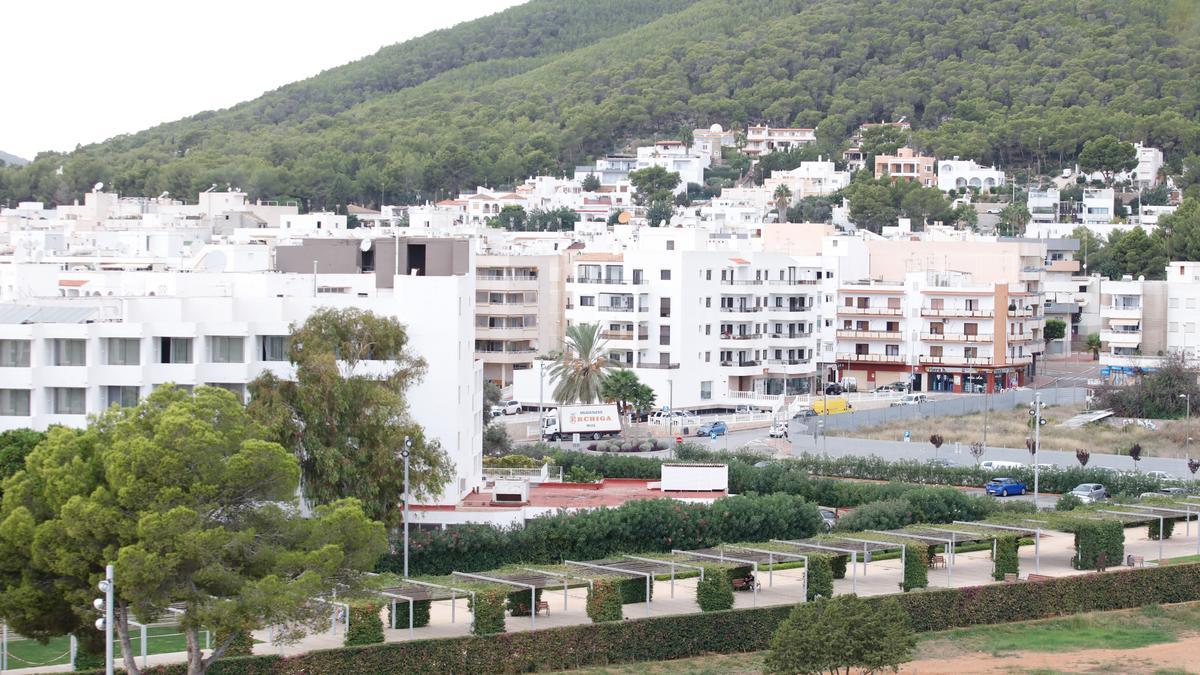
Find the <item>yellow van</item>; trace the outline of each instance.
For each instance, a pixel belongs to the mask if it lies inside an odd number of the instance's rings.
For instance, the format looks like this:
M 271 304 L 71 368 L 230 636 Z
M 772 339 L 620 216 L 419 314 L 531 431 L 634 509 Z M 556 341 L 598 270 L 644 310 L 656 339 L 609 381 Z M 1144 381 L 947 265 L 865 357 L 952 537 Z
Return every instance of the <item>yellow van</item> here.
M 816 415 L 834 414 L 851 411 L 853 406 L 844 398 L 838 397 L 829 397 L 827 398 L 814 400 L 811 407 Z

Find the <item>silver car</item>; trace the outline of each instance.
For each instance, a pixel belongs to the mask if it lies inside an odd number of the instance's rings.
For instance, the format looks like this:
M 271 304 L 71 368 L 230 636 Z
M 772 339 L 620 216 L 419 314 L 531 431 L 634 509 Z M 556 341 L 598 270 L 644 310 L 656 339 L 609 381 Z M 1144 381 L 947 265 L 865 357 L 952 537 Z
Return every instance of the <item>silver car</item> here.
M 1109 497 L 1108 492 L 1104 485 L 1096 483 L 1089 483 L 1076 486 L 1070 493 L 1079 498 L 1085 503 L 1093 503 L 1101 501 Z

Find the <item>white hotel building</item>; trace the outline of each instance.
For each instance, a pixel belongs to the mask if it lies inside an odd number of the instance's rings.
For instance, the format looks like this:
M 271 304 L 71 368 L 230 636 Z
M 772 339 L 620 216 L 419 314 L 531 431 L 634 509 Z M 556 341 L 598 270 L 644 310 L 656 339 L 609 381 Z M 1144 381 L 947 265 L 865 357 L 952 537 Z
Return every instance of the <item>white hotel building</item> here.
M 53 265 L 7 265 L 0 270 L 0 430 L 27 427 L 42 429 L 54 424 L 82 428 L 90 416 L 113 404 L 131 405 L 162 384 L 220 386 L 245 397 L 247 384 L 263 372 L 294 376 L 286 355 L 290 329 L 320 307 L 355 307 L 398 318 L 407 328 L 410 349 L 429 364 L 425 377 L 407 393 L 412 418 L 440 443 L 453 462 L 455 479 L 433 503 L 455 503 L 482 483 L 482 364 L 474 360 L 474 279 L 469 246 L 461 239 L 405 245 L 403 274 L 393 276 L 390 262 L 380 276 L 363 269 L 347 269 L 330 251 L 295 245 L 291 258 L 337 271 L 314 273 L 280 272 L 156 272 L 76 271 Z M 365 371 L 388 368 L 387 362 L 366 362 L 358 367 Z M 276 253 L 286 264 L 289 255 L 282 246 Z M 365 254 L 355 240 L 346 249 Z

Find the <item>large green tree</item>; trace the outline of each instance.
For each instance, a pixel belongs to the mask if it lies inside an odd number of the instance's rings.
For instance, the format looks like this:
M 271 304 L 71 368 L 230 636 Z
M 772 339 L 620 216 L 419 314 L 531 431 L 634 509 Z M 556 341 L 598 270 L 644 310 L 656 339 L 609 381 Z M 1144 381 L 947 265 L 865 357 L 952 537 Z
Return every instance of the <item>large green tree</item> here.
M 578 403 L 593 403 L 602 398 L 603 384 L 608 373 L 614 367 L 605 352 L 605 343 L 600 336 L 600 325 L 596 323 L 571 325 L 566 330 L 563 349 L 550 369 L 551 380 L 556 382 L 553 394 L 554 399 L 562 404 Z
M 1025 202 L 1012 202 L 1004 207 L 999 215 L 1001 223 L 1007 226 L 1007 232 L 1012 236 L 1020 236 L 1024 233 L 1024 229 L 1031 219 L 1031 215 Z
M 371 518 L 393 525 L 399 522 L 404 492 L 403 463 L 397 459 L 407 437 L 411 442 L 411 494 L 414 500 L 438 494 L 451 476 L 450 461 L 436 440 L 427 438 L 422 427 L 409 418 L 406 397 L 409 387 L 425 374 L 426 363 L 409 349 L 406 331 L 394 318 L 379 316 L 364 310 L 323 308 L 313 313 L 303 324 L 293 326 L 288 358 L 295 368 L 295 381 L 284 381 L 266 372 L 250 384 L 250 412 L 271 431 L 271 438 L 293 452 L 301 463 L 303 496 L 313 504 L 328 504 L 349 496 L 359 499 Z
M 1114 174 L 1130 170 L 1137 166 L 1137 153 L 1133 144 L 1121 141 L 1113 135 L 1109 134 L 1086 142 L 1078 156 L 1078 162 L 1080 167 L 1084 172 L 1091 173 L 1098 171 L 1102 173 L 1106 184 L 1111 184 Z
M 633 197 L 635 204 L 645 206 L 660 201 L 672 202 L 674 195 L 674 191 L 680 181 L 680 175 L 675 172 L 670 172 L 660 166 L 653 166 L 629 172 L 629 179 L 636 191 Z
M 785 675 L 827 673 L 849 673 L 855 670 L 871 673 L 896 669 L 909 658 L 916 644 L 916 638 L 905 612 L 894 597 L 883 600 L 865 600 L 852 594 L 796 605 L 789 616 L 779 627 L 772 638 L 770 651 L 764 665 L 764 672 Z
M 0 433 L 0 483 L 5 479 L 24 467 L 26 457 L 33 448 L 45 438 L 45 433 L 27 429 L 13 429 Z
M 148 622 L 175 604 L 187 643 L 189 675 L 204 674 L 244 632 L 270 625 L 283 626 L 280 637 L 291 640 L 329 620 L 329 606 L 313 601 L 336 587 L 351 588 L 387 549 L 384 526 L 368 519 L 357 502 L 346 500 L 319 507 L 311 517 L 302 517 L 294 502 L 300 471 L 297 459 L 267 436 L 232 393 L 216 387 L 197 387 L 194 394 L 163 386 L 135 408 L 109 408 L 81 431 L 56 428 L 29 456 L 25 468 L 5 481 L 5 496 L 0 512 L 0 617 L 28 637 L 44 638 L 67 633 L 95 634 L 91 604 L 106 564 L 114 563 L 116 580 L 115 625 L 127 673 L 138 674 L 129 622 L 134 617 Z M 200 631 L 211 630 L 219 639 L 206 654 Z

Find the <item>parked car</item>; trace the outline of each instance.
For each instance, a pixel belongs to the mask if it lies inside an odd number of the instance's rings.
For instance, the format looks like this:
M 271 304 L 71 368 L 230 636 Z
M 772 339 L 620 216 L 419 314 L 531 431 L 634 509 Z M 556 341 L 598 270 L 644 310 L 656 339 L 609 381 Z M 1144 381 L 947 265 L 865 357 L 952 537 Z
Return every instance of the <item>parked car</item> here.
M 788 424 L 785 422 L 778 422 L 773 424 L 769 431 L 768 436 L 772 438 L 782 438 L 788 435 Z
M 840 395 L 845 391 L 842 386 L 838 383 L 834 382 L 835 383 L 828 383 L 825 387 L 825 391 L 824 389 L 826 395 Z
M 1087 483 L 1076 486 L 1070 493 L 1078 498 L 1085 503 L 1092 503 L 1105 500 L 1109 496 L 1108 492 L 1104 485 L 1096 483 Z
M 521 405 L 517 400 L 500 401 L 497 405 L 504 415 L 515 415 L 521 413 Z
M 1179 480 L 1172 475 L 1164 471 L 1150 471 L 1145 474 L 1147 477 L 1157 479 L 1166 482 L 1176 482 Z
M 738 405 L 735 409 L 735 414 L 751 414 L 755 412 L 755 409 L 748 405 Z
M 1026 491 L 1026 486 L 1016 479 L 1005 477 L 998 477 L 991 480 L 986 483 L 985 488 L 987 494 L 998 497 L 1016 495 L 1023 495 Z
M 696 432 L 695 436 L 710 436 L 714 434 L 718 436 L 724 435 L 727 431 L 727 426 L 725 422 L 721 421 L 710 422 L 699 427 Z
M 928 396 L 923 393 L 910 393 L 905 395 L 898 400 L 891 403 L 889 407 L 904 406 L 917 405 L 928 402 Z
M 1186 496 L 1188 493 L 1186 489 L 1181 487 L 1163 487 L 1158 490 L 1158 494 L 1167 496 L 1178 497 Z
M 875 391 L 878 392 L 898 392 L 905 393 L 909 391 L 908 383 L 901 381 L 891 383 L 882 385 L 877 387 Z
M 826 531 L 831 531 L 836 524 L 838 519 L 836 510 L 826 507 L 819 507 L 819 511 Z
M 933 458 L 928 460 L 928 464 L 935 466 L 944 467 L 953 467 L 958 465 L 955 461 L 945 458 Z
M 1004 471 L 1023 468 L 1022 464 L 1018 462 L 1006 461 L 989 460 L 982 462 L 979 466 L 979 468 L 984 471 Z
M 492 418 L 496 418 L 502 416 L 504 413 L 503 409 L 497 406 L 490 409 L 490 414 Z
M 812 417 L 817 415 L 816 411 L 810 406 L 800 409 L 794 416 L 793 414 L 793 419 L 801 419 L 809 417 Z

